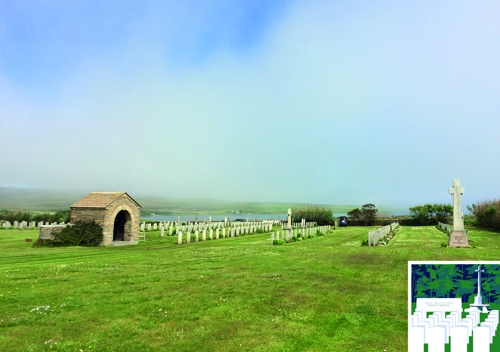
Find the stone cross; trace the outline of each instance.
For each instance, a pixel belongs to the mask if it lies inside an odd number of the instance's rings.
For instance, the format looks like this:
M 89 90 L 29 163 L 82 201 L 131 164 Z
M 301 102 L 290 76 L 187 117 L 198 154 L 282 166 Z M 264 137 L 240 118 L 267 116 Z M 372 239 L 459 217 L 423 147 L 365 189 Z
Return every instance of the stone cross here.
M 461 209 L 461 203 L 460 196 L 464 194 L 464 188 L 460 186 L 460 182 L 459 179 L 453 179 L 453 187 L 449 188 L 449 192 L 453 197 L 453 201 L 454 205 L 453 210 L 453 231 L 464 231 L 463 215 Z

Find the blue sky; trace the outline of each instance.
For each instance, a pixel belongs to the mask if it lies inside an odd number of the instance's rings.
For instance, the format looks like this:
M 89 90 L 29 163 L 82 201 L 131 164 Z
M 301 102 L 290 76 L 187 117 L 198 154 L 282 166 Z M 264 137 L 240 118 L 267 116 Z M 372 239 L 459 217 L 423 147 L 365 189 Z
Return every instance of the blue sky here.
M 404 207 L 427 203 L 452 203 L 447 190 L 458 177 L 466 191 L 463 200 L 464 205 L 499 197 L 500 101 L 500 4 L 496 1 L 307 1 L 152 1 L 148 2 L 98 1 L 3 1 L 0 6 L 0 186 L 59 188 L 92 191 L 126 191 L 133 194 L 150 194 L 168 198 L 208 198 L 250 201 L 280 201 L 362 205 L 368 202 L 390 207 Z

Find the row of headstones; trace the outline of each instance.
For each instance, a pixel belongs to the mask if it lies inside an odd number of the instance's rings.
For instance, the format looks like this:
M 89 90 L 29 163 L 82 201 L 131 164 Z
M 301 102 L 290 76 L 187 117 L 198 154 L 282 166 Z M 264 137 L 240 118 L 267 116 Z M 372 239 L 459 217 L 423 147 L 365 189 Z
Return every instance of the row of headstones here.
M 21 230 L 25 228 L 30 229 L 41 228 L 39 227 L 44 226 L 44 222 L 40 220 L 37 224 L 35 221 L 28 222 L 24 221 L 19 222 L 15 220 L 13 226 L 9 221 L 5 221 L 2 226 L 6 229 L 10 229 L 12 227 L 16 229 L 20 229 Z M 56 222 L 51 222 L 53 223 L 46 222 L 45 225 L 58 225 L 58 223 Z M 66 223 L 62 222 L 59 224 L 63 225 Z
M 306 237 L 311 234 L 317 235 L 318 231 L 325 233 L 330 230 L 331 226 L 329 225 L 325 225 L 327 226 L 311 227 L 306 227 L 302 229 L 298 229 L 284 230 L 281 235 L 283 240 L 284 238 L 287 242 L 291 240 L 292 237 L 297 237 L 299 233 L 302 233 Z M 275 239 L 276 240 L 280 241 L 280 233 L 281 232 L 277 231 L 275 236 L 274 232 L 271 233 L 271 244 L 273 244 Z
M 224 223 L 197 224 L 182 225 L 180 229 L 176 228 L 174 232 L 173 222 L 169 224 L 165 223 L 160 223 L 159 226 L 155 222 L 152 227 L 150 222 L 147 226 L 148 231 L 160 229 L 161 231 L 161 236 L 164 236 L 165 232 L 166 226 L 168 226 L 168 235 L 171 236 L 175 233 L 181 232 L 207 231 L 220 230 L 226 227 L 220 226 Z M 228 227 L 228 229 L 233 229 L 236 231 L 247 234 L 254 233 L 259 229 L 265 232 L 271 231 L 273 225 L 269 222 L 266 223 L 262 222 L 244 222 L 243 226 L 235 227 Z M 146 227 L 144 222 L 141 225 L 141 232 L 145 231 Z
M 389 225 L 385 226 L 373 231 L 368 232 L 368 245 L 371 246 L 375 246 L 379 241 L 381 239 L 388 235 L 391 231 L 393 231 L 399 226 L 399 222 L 394 222 Z
M 302 222 L 300 223 L 294 223 L 292 224 L 292 228 L 301 228 L 310 227 L 314 227 L 318 224 L 315 222 Z M 286 230 L 288 226 L 288 225 L 286 222 L 282 222 L 281 224 L 282 230 Z
M 452 225 L 446 224 L 439 222 L 438 221 L 438 225 L 440 229 L 448 233 L 451 233 L 452 231 L 452 227 L 453 229 Z
M 446 316 L 444 312 L 435 312 L 427 318 L 425 312 L 415 312 L 410 318 L 409 325 L 409 351 L 414 352 L 424 352 L 424 344 L 428 344 L 428 351 L 445 351 L 445 344 L 450 343 L 450 352 L 467 352 L 467 346 L 469 342 L 469 338 L 473 336 L 473 352 L 477 351 L 486 352 L 490 351 L 490 345 L 493 341 L 499 321 L 499 310 L 491 310 L 484 321 L 480 323 L 480 311 L 471 311 L 465 318 L 461 319 L 462 312 L 452 312 Z
M 258 229 L 262 229 L 264 232 L 268 232 L 272 229 L 272 223 L 265 224 L 250 226 L 221 228 L 223 229 L 215 228 L 215 238 L 214 237 L 214 230 L 209 228 L 208 233 L 210 240 L 222 238 L 226 238 L 226 229 L 227 231 L 227 237 L 237 237 L 241 235 L 247 234 L 251 234 L 255 233 Z M 197 242 L 200 240 L 205 242 L 207 239 L 207 230 L 203 229 L 201 232 L 201 239 L 200 236 L 200 231 L 196 230 L 194 232 L 194 241 Z M 184 232 L 181 230 L 177 232 L 178 240 L 178 245 L 183 243 Z M 191 236 L 192 232 L 188 229 L 186 233 L 186 243 L 191 243 Z M 172 226 L 169 231 L 171 236 Z M 162 231 L 162 237 L 163 235 L 163 229 Z
M 180 227 L 180 230 L 185 231 L 183 232 L 199 230 L 200 231 L 204 229 L 207 230 L 219 228 L 220 229 L 227 226 L 237 228 L 237 227 L 260 226 L 266 226 L 271 225 L 272 227 L 272 222 L 239 222 L 233 223 L 221 222 L 199 223 L 198 222 L 179 225 L 175 222 L 171 222 L 147 223 L 143 222 L 140 227 L 141 232 L 148 231 L 155 231 L 162 228 L 166 229 L 170 227 Z

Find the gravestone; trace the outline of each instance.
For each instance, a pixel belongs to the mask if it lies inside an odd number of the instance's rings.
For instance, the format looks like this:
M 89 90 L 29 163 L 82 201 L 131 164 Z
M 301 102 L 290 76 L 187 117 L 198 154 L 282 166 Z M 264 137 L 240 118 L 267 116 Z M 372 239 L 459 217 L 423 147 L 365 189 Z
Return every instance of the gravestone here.
M 169 230 L 169 236 L 172 236 L 173 232 L 173 227 L 174 226 L 170 225 Z
M 195 232 L 195 242 L 198 242 L 199 232 L 197 229 Z
M 161 237 L 165 236 L 164 235 L 164 226 L 161 226 L 160 230 L 161 228 Z
M 182 244 L 182 231 L 179 230 L 178 233 L 178 244 Z
M 150 231 L 151 231 L 151 223 L 148 223 L 147 226 L 147 230 Z
M 144 232 L 145 230 L 145 225 L 143 222 L 140 226 L 140 231 Z
M 19 222 L 18 221 L 14 221 L 14 228 L 19 228 Z
M 469 247 L 468 241 L 467 232 L 464 227 L 463 216 L 461 208 L 461 201 L 460 196 L 464 194 L 465 190 L 462 186 L 461 188 L 459 179 L 453 179 L 453 186 L 449 188 L 449 192 L 453 197 L 453 229 L 449 236 L 449 240 L 448 247 Z
M 292 213 L 291 209 L 288 209 L 288 217 L 287 228 L 288 230 L 292 228 L 291 219 Z
M 216 239 L 219 239 L 219 228 L 216 228 Z
M 157 223 L 154 223 L 153 226 L 153 230 L 156 231 L 157 229 Z

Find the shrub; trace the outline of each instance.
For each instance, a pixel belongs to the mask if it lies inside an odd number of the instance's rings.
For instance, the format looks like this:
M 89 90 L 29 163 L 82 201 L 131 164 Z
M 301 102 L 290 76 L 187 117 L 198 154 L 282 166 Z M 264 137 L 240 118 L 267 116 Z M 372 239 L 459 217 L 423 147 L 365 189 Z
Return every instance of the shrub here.
M 302 237 L 298 237 L 297 240 L 298 242 L 299 240 L 299 242 L 303 240 Z
M 257 234 L 261 234 L 264 233 L 264 230 L 260 228 L 259 227 L 256 231 Z
M 333 213 L 331 209 L 328 209 L 317 206 L 310 206 L 308 207 L 304 207 L 296 208 L 292 209 L 292 222 L 297 223 L 301 222 L 302 219 L 305 219 L 306 222 L 315 222 L 319 225 L 334 225 Z
M 278 245 L 282 245 L 286 243 L 284 239 L 280 239 L 278 242 Z
M 53 241 L 47 240 L 43 243 L 37 243 L 37 245 L 62 246 L 97 246 L 103 241 L 103 230 L 101 226 L 92 220 L 86 221 L 77 221 L 74 225 L 65 227 L 59 234 L 55 234 Z
M 273 245 L 278 245 L 278 243 L 279 245 L 278 240 L 274 239 L 276 240 L 273 240 Z
M 363 239 L 365 240 L 361 240 L 361 246 L 368 246 L 368 239 Z
M 476 225 L 483 228 L 490 229 L 496 231 L 500 231 L 500 200 L 496 200 L 492 201 L 488 201 L 482 202 L 478 204 L 473 204 L 472 207 L 468 207 L 468 210 L 472 212 L 476 219 Z

